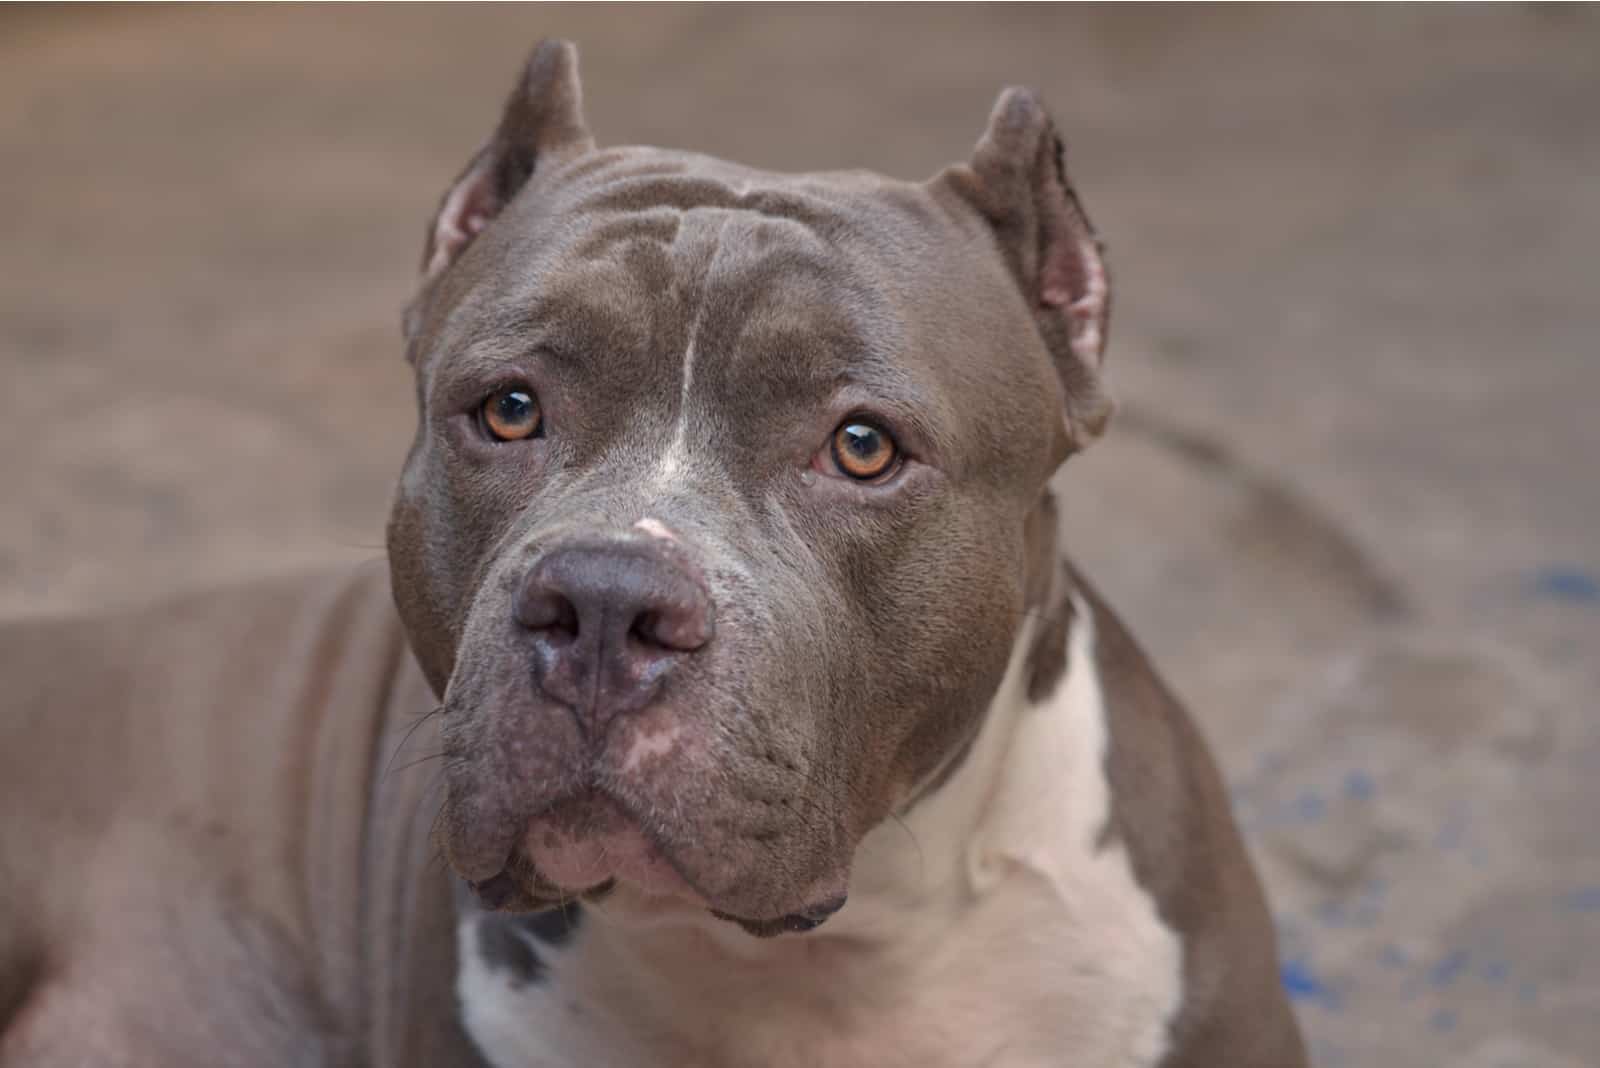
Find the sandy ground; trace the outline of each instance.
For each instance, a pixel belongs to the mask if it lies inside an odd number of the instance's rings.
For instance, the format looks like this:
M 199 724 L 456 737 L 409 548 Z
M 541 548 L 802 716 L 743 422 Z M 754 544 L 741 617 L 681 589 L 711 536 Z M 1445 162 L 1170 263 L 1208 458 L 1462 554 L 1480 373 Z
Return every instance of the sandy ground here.
M 916 177 L 967 153 L 999 85 L 1026 82 L 1045 91 L 1070 138 L 1072 169 L 1111 247 L 1119 292 L 1112 360 L 1124 414 L 1108 441 L 1081 459 L 1068 513 L 1081 555 L 1195 709 L 1227 768 L 1284 931 L 1284 974 L 1323 1067 L 1592 1068 L 1600 1063 L 1600 536 L 1600 345 L 1600 10 L 1535 6 L 1464 10 L 1064 10 L 164 9 L 0 10 L 0 611 L 87 608 L 227 576 L 377 554 L 387 494 L 413 419 L 396 333 L 428 209 L 483 133 L 525 47 L 547 33 L 582 42 L 592 125 L 603 141 L 671 143 L 783 169 L 865 166 Z

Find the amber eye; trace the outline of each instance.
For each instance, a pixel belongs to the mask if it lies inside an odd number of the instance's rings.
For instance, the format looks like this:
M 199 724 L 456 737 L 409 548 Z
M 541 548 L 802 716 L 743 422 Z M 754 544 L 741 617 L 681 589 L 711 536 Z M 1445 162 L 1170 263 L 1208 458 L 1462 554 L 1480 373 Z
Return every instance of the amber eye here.
M 508 442 L 532 438 L 540 432 L 542 420 L 538 401 L 530 388 L 518 385 L 504 388 L 492 394 L 482 402 L 479 413 L 483 427 L 495 440 Z
M 880 479 L 893 470 L 899 460 L 898 449 L 888 433 L 871 423 L 859 420 L 846 420 L 834 433 L 832 443 L 833 458 L 840 471 L 851 479 L 865 481 Z

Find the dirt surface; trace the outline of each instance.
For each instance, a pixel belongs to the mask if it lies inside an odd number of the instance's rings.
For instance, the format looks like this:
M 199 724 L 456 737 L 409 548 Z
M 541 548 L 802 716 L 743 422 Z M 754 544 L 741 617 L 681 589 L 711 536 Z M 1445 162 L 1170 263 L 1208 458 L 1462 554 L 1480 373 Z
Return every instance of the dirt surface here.
M 671 143 L 782 169 L 864 166 L 916 177 L 967 153 L 1001 84 L 1043 89 L 1070 138 L 1070 164 L 1111 249 L 1118 293 L 1112 359 L 1124 413 L 1107 441 L 1082 458 L 1067 514 L 1087 565 L 1195 709 L 1228 771 L 1284 930 L 1284 974 L 1323 1067 L 1593 1068 L 1600 1063 L 1600 474 L 1600 262 L 1600 12 L 1542 5 L 1479 9 L 939 10 L 635 9 L 27 9 L 0 11 L 0 550 L 0 611 L 79 610 L 235 575 L 378 554 L 385 503 L 414 417 L 396 330 L 433 200 L 484 134 L 517 63 L 534 38 L 559 33 L 581 41 L 592 126 L 603 141 Z

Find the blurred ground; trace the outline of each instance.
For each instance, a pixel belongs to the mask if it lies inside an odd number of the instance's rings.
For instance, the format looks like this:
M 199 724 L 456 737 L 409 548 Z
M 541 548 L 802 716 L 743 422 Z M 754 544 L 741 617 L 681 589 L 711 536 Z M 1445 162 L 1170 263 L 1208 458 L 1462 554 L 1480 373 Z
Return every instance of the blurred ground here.
M 1000 84 L 1025 81 L 1045 91 L 1071 140 L 1070 163 L 1112 251 L 1118 289 L 1112 360 L 1125 414 L 1107 442 L 1080 460 L 1069 512 L 1081 556 L 1193 706 L 1218 748 L 1281 916 L 1287 982 L 1323 1065 L 1592 1068 L 1600 1062 L 1600 422 L 1592 411 L 1600 381 L 1600 11 L 1542 6 L 1476 9 L 939 10 L 557 9 L 22 9 L 0 15 L 0 610 L 89 608 L 229 575 L 376 554 L 387 494 L 413 419 L 396 326 L 433 201 L 486 131 L 523 50 L 539 35 L 569 34 L 583 45 L 591 124 L 603 141 L 667 142 L 783 169 L 866 166 L 915 177 L 966 153 Z

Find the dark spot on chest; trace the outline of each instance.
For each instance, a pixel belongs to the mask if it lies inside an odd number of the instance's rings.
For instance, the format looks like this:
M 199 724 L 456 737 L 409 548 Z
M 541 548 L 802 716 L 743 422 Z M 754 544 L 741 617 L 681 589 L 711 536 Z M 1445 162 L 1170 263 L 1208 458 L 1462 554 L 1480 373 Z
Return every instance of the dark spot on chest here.
M 546 960 L 540 951 L 558 948 L 572 940 L 581 925 L 582 907 L 574 901 L 542 912 L 523 914 L 483 913 L 476 919 L 476 932 L 480 956 L 491 970 L 504 973 L 513 987 L 518 988 L 541 981 L 547 972 Z
M 534 939 L 549 946 L 560 946 L 566 944 L 578 930 L 583 914 L 582 906 L 573 900 L 550 910 L 506 918 L 518 924 Z

